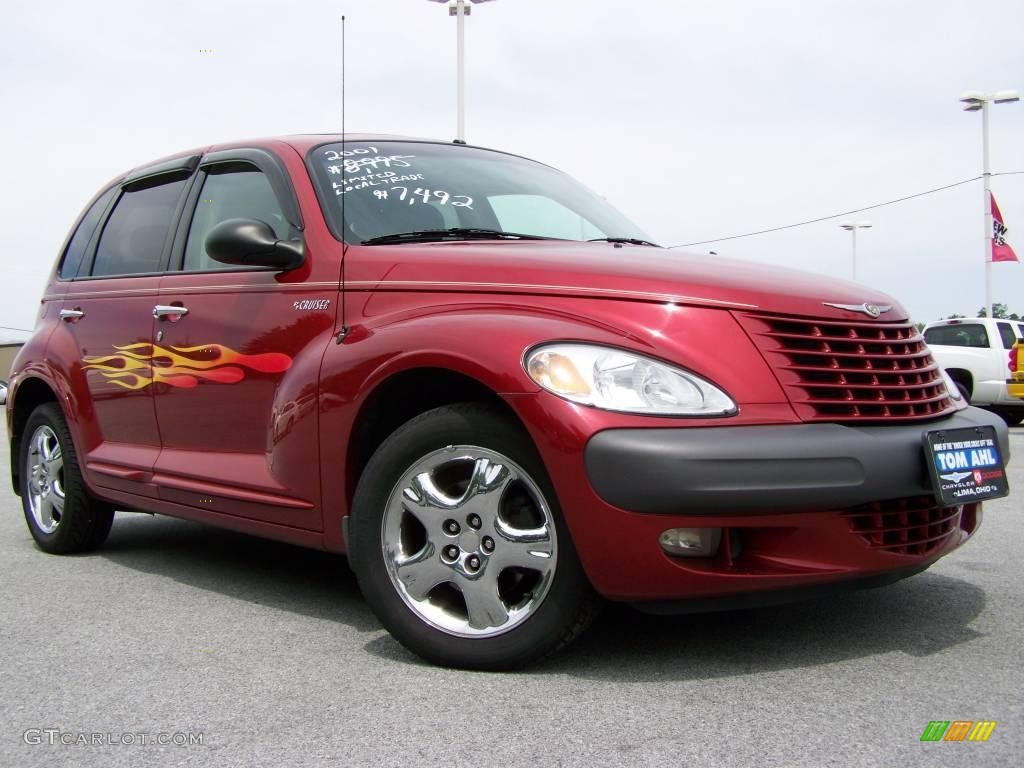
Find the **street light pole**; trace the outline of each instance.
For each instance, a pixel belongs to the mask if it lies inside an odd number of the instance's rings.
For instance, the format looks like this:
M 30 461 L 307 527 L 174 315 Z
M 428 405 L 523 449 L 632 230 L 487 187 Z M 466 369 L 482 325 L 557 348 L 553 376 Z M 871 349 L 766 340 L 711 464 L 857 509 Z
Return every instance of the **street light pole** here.
M 851 270 L 852 280 L 856 282 L 857 276 L 857 230 L 870 228 L 874 225 L 868 221 L 862 221 L 860 222 L 847 222 L 840 224 L 841 228 L 851 232 L 852 236 L 852 257 Z
M 465 93 L 464 26 L 464 19 L 468 10 L 464 0 L 456 0 L 455 5 L 457 20 L 457 140 L 465 143 Z
M 986 98 L 982 103 L 982 124 L 983 208 L 984 234 L 985 284 L 985 296 L 986 318 L 992 318 L 993 314 L 992 281 L 992 250 L 993 228 L 991 212 L 991 183 L 989 141 L 989 102 Z
M 490 0 L 452 0 L 449 10 L 449 16 L 455 16 L 457 20 L 457 141 L 465 144 L 465 17 L 471 14 L 471 6 L 466 3 L 471 2 L 475 4 L 492 1 Z M 449 0 L 429 0 L 432 2 L 447 3 Z
M 992 281 L 992 244 L 994 232 L 991 205 L 991 181 L 989 139 L 989 103 L 1011 103 L 1020 100 L 1017 91 L 1005 90 L 989 94 L 973 91 L 965 92 L 960 98 L 964 111 L 982 111 L 982 140 L 983 192 L 985 287 L 985 316 L 991 318 L 993 314 Z

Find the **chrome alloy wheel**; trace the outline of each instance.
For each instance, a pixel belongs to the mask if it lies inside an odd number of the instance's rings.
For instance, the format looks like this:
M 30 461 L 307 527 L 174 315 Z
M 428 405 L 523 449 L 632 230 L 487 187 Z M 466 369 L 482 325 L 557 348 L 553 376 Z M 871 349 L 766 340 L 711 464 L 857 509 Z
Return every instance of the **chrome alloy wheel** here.
M 41 425 L 33 433 L 30 439 L 26 464 L 26 472 L 28 479 L 29 504 L 34 521 L 41 531 L 50 535 L 59 527 L 65 504 L 64 473 L 64 465 L 60 443 L 54 431 L 48 425 Z
M 475 638 L 495 636 L 508 631 L 532 615 L 545 599 L 557 566 L 557 537 L 553 515 L 539 487 L 521 467 L 500 453 L 476 446 L 450 446 L 425 455 L 403 475 L 390 494 L 382 523 L 382 548 L 391 582 L 407 606 L 422 620 L 451 635 Z

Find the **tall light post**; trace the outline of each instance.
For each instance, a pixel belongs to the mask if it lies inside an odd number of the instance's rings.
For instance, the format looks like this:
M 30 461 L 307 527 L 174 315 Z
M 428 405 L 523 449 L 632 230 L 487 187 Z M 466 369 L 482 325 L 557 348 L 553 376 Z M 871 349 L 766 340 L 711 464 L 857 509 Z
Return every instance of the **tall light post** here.
M 1019 94 L 1014 90 L 1002 90 L 991 94 L 975 91 L 969 91 L 962 94 L 960 98 L 964 111 L 982 111 L 982 136 L 983 194 L 985 236 L 984 240 L 985 280 L 985 304 L 987 317 L 992 318 L 992 278 L 991 274 L 992 262 L 993 221 L 991 207 L 989 144 L 989 103 L 1011 103 L 1019 100 Z
M 857 277 L 857 233 L 858 229 L 867 229 L 873 226 L 871 222 L 867 221 L 861 221 L 859 222 L 845 222 L 839 225 L 843 229 L 851 232 L 852 236 L 852 259 L 851 268 L 852 280 L 856 281 Z
M 464 83 L 465 79 L 464 34 L 464 17 L 471 14 L 471 6 L 466 2 L 477 3 L 489 2 L 493 0 L 453 0 L 449 6 L 449 15 L 457 17 L 457 140 L 464 143 L 465 137 Z M 447 3 L 449 0 L 429 0 L 432 2 Z

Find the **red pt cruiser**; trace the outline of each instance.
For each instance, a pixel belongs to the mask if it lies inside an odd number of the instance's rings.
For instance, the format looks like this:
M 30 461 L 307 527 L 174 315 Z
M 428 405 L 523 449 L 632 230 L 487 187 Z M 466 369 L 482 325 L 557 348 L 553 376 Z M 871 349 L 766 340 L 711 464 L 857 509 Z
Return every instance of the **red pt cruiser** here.
M 596 195 L 547 165 L 477 147 L 364 135 L 293 137 L 196 149 L 131 171 L 102 188 L 73 228 L 44 293 L 35 332 L 13 365 L 7 407 L 13 478 L 31 534 L 46 553 L 95 549 L 106 539 L 116 509 L 158 512 L 347 555 L 367 599 L 383 624 L 407 647 L 436 663 L 469 668 L 507 668 L 529 663 L 564 646 L 586 627 L 603 597 L 659 612 L 775 601 L 831 589 L 889 582 L 919 572 L 965 542 L 980 525 L 982 500 L 1007 494 L 1008 436 L 999 418 L 965 405 L 897 301 L 862 286 L 770 267 L 664 250 Z

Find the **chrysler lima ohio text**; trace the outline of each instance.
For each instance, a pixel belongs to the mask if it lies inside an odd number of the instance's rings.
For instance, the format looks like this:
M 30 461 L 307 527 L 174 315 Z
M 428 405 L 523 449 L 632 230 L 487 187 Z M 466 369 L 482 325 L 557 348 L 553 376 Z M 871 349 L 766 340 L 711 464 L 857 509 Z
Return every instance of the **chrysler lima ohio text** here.
M 983 500 L 1007 494 L 1008 433 L 1001 418 L 969 406 L 940 369 L 900 303 L 863 286 L 798 272 L 663 249 L 607 203 L 556 169 L 517 156 L 467 145 L 378 136 L 292 136 L 196 149 L 134 169 L 101 189 L 72 229 L 45 290 L 34 333 L 12 366 L 7 405 L 13 479 L 31 535 L 45 553 L 72 553 L 98 548 L 107 536 L 115 509 L 166 514 L 346 555 L 363 593 L 384 626 L 409 649 L 438 664 L 496 670 L 531 663 L 567 644 L 586 627 L 604 599 L 659 613 L 784 600 L 839 588 L 887 583 L 917 573 L 964 543 L 980 526 Z

